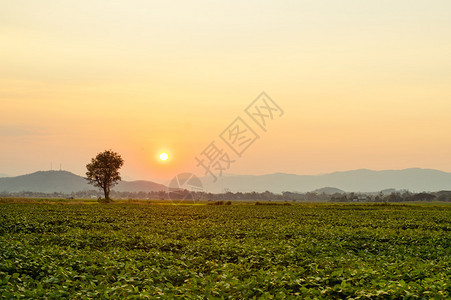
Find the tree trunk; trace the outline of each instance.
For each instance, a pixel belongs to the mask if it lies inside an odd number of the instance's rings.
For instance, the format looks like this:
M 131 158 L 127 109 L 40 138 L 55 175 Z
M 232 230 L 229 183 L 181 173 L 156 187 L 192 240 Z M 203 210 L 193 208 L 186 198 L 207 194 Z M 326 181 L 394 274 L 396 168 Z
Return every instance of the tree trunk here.
M 110 202 L 111 200 L 109 196 L 109 192 L 110 192 L 108 187 L 104 187 L 103 191 L 104 189 L 105 200 L 106 202 Z

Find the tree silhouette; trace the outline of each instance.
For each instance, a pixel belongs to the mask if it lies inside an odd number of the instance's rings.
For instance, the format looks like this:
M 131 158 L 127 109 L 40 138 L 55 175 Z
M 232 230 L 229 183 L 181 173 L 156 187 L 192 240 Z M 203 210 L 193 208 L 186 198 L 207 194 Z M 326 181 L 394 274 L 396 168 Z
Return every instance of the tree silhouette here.
M 106 203 L 111 201 L 109 196 L 111 187 L 117 184 L 117 182 L 121 180 L 119 170 L 124 163 L 124 161 L 119 154 L 111 150 L 107 150 L 103 152 L 98 154 L 86 167 L 88 171 L 86 174 L 88 182 L 93 185 L 103 189 Z

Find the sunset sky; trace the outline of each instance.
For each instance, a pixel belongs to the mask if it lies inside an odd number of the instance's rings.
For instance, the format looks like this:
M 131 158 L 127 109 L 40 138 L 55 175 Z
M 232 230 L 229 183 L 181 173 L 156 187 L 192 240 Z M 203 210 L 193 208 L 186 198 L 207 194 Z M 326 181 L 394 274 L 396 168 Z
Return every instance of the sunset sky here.
M 384 0 L 380 1 L 120 1 L 96 0 L 92 1 L 7 0 L 0 2 L 0 173 L 16 176 L 37 171 L 61 168 L 84 176 L 86 164 L 99 152 L 111 148 L 126 160 L 122 172 L 125 179 L 146 179 L 164 182 L 182 171 L 203 174 L 195 159 L 213 141 L 235 160 L 226 172 L 230 174 L 265 174 L 279 172 L 301 174 L 316 174 L 363 168 L 376 170 L 418 167 L 451 171 L 451 1 Z M 220 135 L 239 116 L 260 136 L 239 158 L 221 139 Z M 283 115 L 276 114 L 264 132 L 243 110 L 264 90 L 283 111 Z M 169 158 L 165 163 L 159 160 L 160 152 L 168 152 Z

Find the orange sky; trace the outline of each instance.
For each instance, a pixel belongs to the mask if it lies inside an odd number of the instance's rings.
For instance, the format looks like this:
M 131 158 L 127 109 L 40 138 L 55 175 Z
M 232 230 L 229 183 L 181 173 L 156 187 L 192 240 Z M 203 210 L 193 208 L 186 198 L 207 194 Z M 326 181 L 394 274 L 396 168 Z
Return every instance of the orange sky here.
M 153 1 L 17 1 L 0 2 L 0 174 L 17 175 L 60 167 L 81 175 L 85 173 L 85 166 L 96 153 L 110 148 L 120 153 L 126 161 L 122 173 L 126 178 L 167 180 L 179 172 L 203 173 L 194 160 L 212 141 L 221 142 L 219 136 L 237 116 L 245 117 L 244 109 L 264 90 L 284 111 L 284 115 L 269 123 L 267 132 L 256 130 L 260 137 L 231 166 L 227 174 L 261 174 L 278 172 L 312 174 L 362 168 L 379 170 L 418 167 L 451 171 L 451 18 L 451 1 L 264 1 L 177 1 L 173 2 Z M 171 158 L 164 164 L 157 159 L 161 151 L 167 151 Z

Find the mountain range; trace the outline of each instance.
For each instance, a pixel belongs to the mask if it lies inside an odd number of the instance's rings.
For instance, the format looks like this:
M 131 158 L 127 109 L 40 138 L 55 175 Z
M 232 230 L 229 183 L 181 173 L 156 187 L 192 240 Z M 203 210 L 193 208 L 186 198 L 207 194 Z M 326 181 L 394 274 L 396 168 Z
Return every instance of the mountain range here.
M 89 185 L 86 179 L 82 177 L 67 171 L 39 171 L 34 173 L 15 177 L 10 177 L 0 178 L 0 192 L 19 192 L 26 191 L 46 193 L 51 193 L 55 192 L 64 193 L 69 193 L 90 190 L 97 190 L 97 188 L 91 185 Z M 137 192 L 142 191 L 148 192 L 155 191 L 166 190 L 166 186 L 150 181 L 122 181 L 112 188 L 117 191 Z
M 233 175 L 220 177 L 216 182 L 207 177 L 201 178 L 204 191 L 218 193 L 225 191 L 238 192 L 262 192 L 267 191 L 278 193 L 286 191 L 295 192 L 306 192 L 313 191 L 319 193 L 325 192 L 329 194 L 338 192 L 376 192 L 389 189 L 398 190 L 408 190 L 413 192 L 451 190 L 451 173 L 430 169 L 410 168 L 412 169 L 375 171 L 363 169 L 319 175 L 300 175 L 279 173 L 264 175 Z M 67 171 L 40 171 L 22 176 L 0 178 L 0 192 L 20 192 L 24 191 L 48 193 L 58 192 L 67 193 L 97 189 L 87 183 L 86 179 L 82 177 Z M 137 192 L 142 191 L 146 192 L 168 190 L 165 185 L 150 181 L 142 180 L 138 181 L 121 181 L 112 189 L 118 191 Z
M 267 190 L 272 192 L 279 193 L 284 191 L 297 192 L 307 192 L 312 191 L 326 187 L 333 187 L 348 192 L 376 192 L 387 189 L 406 190 L 414 192 L 430 191 L 451 190 L 451 173 L 430 169 L 411 168 L 402 170 L 390 170 L 376 171 L 364 169 L 332 173 L 320 175 L 302 175 L 279 173 L 264 175 L 253 176 L 247 175 L 239 175 L 220 177 L 215 184 L 210 178 L 203 178 L 204 189 L 208 191 L 215 192 L 223 191 L 225 189 L 234 192 L 248 192 L 252 191 L 263 192 Z

